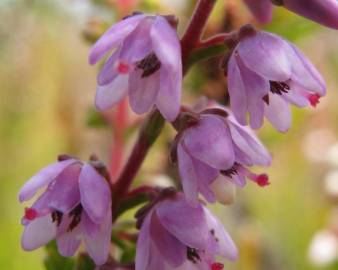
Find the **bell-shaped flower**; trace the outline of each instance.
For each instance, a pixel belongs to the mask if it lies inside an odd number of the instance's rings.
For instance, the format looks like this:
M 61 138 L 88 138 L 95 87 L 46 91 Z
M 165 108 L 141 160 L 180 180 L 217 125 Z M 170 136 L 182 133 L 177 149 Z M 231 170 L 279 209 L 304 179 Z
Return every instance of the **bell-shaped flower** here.
M 320 74 L 307 58 L 303 55 L 301 51 L 292 44 L 281 38 L 271 33 L 260 31 L 251 34 L 242 38 L 234 49 L 230 58 L 228 65 L 228 89 L 230 97 L 231 108 L 238 122 L 243 125 L 247 125 L 247 113 L 250 117 L 250 126 L 255 129 L 262 127 L 264 115 L 266 116 L 273 126 L 278 130 L 285 133 L 289 128 L 291 123 L 291 114 L 289 106 L 290 103 L 300 107 L 304 107 L 309 105 L 316 106 L 320 98 L 326 94 L 326 87 L 325 82 Z
M 21 243 L 24 250 L 30 251 L 38 248 L 46 244 L 53 239 L 56 238 L 59 253 L 64 256 L 73 256 L 83 239 L 87 251 L 98 266 L 105 263 L 108 257 L 110 244 L 112 222 L 111 211 L 111 194 L 109 186 L 107 182 L 96 170 L 92 165 L 84 163 L 78 160 L 72 158 L 51 164 L 43 169 L 30 179 L 26 183 L 19 192 L 19 199 L 21 202 L 31 200 L 40 189 L 45 188 L 45 189 L 30 208 L 26 208 L 22 223 L 25 227 L 22 237 Z
M 259 22 L 264 23 L 268 23 L 271 19 L 272 15 L 273 3 L 279 6 L 283 6 L 287 9 L 299 15 L 314 21 L 327 27 L 338 29 L 338 2 L 335 0 L 244 0 L 245 3 Z
M 266 176 L 263 184 L 262 179 L 262 175 L 255 175 L 243 166 L 251 166 L 256 165 L 265 166 L 269 166 L 271 162 L 271 156 L 250 128 L 239 125 L 229 111 L 221 108 L 212 108 L 205 110 L 198 114 L 198 118 L 195 123 L 180 131 L 176 137 L 175 144 L 173 148 L 175 157 L 172 159 L 178 161 L 178 166 L 184 192 L 189 202 L 193 204 L 197 204 L 198 193 L 201 193 L 208 202 L 223 201 L 219 192 L 215 192 L 215 188 L 219 191 L 219 185 L 229 180 L 242 188 L 245 184 L 245 179 L 248 178 L 262 186 L 268 185 L 268 180 Z
M 190 205 L 182 194 L 178 193 L 157 203 L 149 212 L 143 221 L 140 232 L 137 244 L 136 263 L 136 270 L 157 270 L 161 269 L 172 270 L 219 270 L 223 269 L 222 264 L 216 262 L 216 256 L 220 256 L 230 260 L 236 260 L 238 256 L 236 246 L 222 225 L 204 205 L 200 204 L 194 207 Z
M 119 102 L 128 95 L 131 108 L 135 113 L 140 114 L 146 113 L 155 105 L 168 121 L 173 121 L 179 113 L 181 92 L 182 76 L 181 48 L 178 36 L 175 30 L 164 16 L 160 16 L 139 14 L 127 18 L 114 25 L 96 42 L 91 51 L 89 58 L 90 64 L 95 64 L 108 53 L 110 54 L 97 78 L 98 85 L 96 95 L 96 107 L 100 110 L 105 110 L 110 108 Z

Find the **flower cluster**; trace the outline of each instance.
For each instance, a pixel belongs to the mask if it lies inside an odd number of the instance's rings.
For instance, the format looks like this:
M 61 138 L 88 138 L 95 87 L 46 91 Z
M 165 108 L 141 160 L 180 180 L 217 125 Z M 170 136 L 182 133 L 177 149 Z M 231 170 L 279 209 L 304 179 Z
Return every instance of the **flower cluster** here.
M 193 43 L 187 45 L 189 38 L 180 41 L 176 31 L 177 23 L 174 17 L 136 13 L 114 25 L 94 44 L 89 57 L 90 64 L 95 64 L 106 56 L 104 65 L 97 78 L 96 106 L 99 111 L 110 109 L 128 96 L 131 109 L 137 114 L 159 111 L 163 118 L 172 124 L 177 133 L 171 148 L 170 159 L 173 165 L 177 166 L 181 180 L 178 190 L 155 190 L 147 205 L 139 210 L 136 216 L 140 231 L 138 237 L 135 264 L 135 270 L 179 269 L 222 270 L 224 265 L 216 260 L 220 257 L 234 261 L 238 256 L 236 246 L 221 224 L 207 208 L 200 194 L 209 203 L 219 202 L 225 204 L 233 201 L 229 190 L 236 186 L 244 188 L 247 178 L 262 188 L 270 184 L 268 174 L 253 174 L 251 167 L 256 166 L 268 167 L 271 163 L 271 156 L 252 130 L 262 127 L 264 115 L 278 131 L 285 132 L 291 127 L 290 103 L 298 107 L 315 106 L 326 93 L 325 82 L 317 70 L 295 45 L 274 34 L 245 27 L 231 32 L 231 40 L 225 38 L 222 43 L 229 47 L 229 56 L 224 58 L 223 65 L 228 82 L 227 92 L 230 102 L 229 107 L 210 101 L 191 108 L 180 104 L 183 72 L 187 59 L 204 41 L 195 42 L 201 35 L 205 21 L 215 1 L 201 0 L 185 37 L 191 37 Z M 159 133 L 156 117 L 150 118 L 150 123 L 141 129 L 140 137 L 122 175 L 112 184 L 106 167 L 95 158 L 86 163 L 74 158 L 61 156 L 59 161 L 48 166 L 34 176 L 22 187 L 18 197 L 21 202 L 29 200 L 41 189 L 45 188 L 30 208 L 26 208 L 22 223 L 25 227 L 22 239 L 22 247 L 26 250 L 34 250 L 55 238 L 60 255 L 73 256 L 83 240 L 86 251 L 98 266 L 105 264 L 109 257 L 113 222 L 116 218 L 116 210 L 126 198 L 126 193 L 151 143 Z M 315 1 L 285 0 L 273 2 L 301 15 L 332 28 L 338 28 L 338 3 L 332 0 Z M 267 22 L 271 19 L 272 3 L 267 0 L 244 0 L 260 22 Z M 185 52 L 182 60 L 183 47 Z

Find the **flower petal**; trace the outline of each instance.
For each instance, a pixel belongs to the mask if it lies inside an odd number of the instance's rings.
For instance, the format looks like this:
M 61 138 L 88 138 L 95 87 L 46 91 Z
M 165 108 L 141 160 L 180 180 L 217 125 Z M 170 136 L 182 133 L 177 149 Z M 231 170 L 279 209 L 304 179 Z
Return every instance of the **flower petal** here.
M 21 244 L 23 249 L 27 251 L 30 251 L 38 248 L 46 244 L 54 238 L 56 234 L 56 227 L 52 220 L 51 216 L 49 215 L 39 218 L 38 218 L 32 221 L 26 226 L 25 227 L 21 240 Z
M 78 226 L 72 230 L 68 232 L 69 225 L 71 221 L 71 220 L 67 215 L 63 215 L 62 221 L 59 227 L 61 227 L 63 232 L 59 234 L 59 228 L 58 229 L 58 234 L 56 238 L 58 250 L 61 255 L 67 257 L 73 256 L 79 247 L 81 242 L 80 233 L 80 226 Z
M 138 270 L 149 270 L 148 265 L 151 258 L 150 253 L 151 244 L 150 231 L 150 224 L 152 213 L 149 213 L 145 219 L 142 225 L 138 238 L 137 243 L 135 265 L 135 269 Z
M 247 109 L 247 96 L 246 91 L 241 73 L 239 66 L 237 62 L 237 58 L 235 53 L 233 53 L 230 58 L 228 65 L 228 91 L 230 96 L 230 100 L 231 108 L 238 122 L 244 125 L 247 123 L 246 117 Z
M 159 203 L 156 209 L 156 212 L 161 223 L 166 229 L 180 241 L 184 244 L 192 248 L 203 250 L 207 247 L 209 239 L 209 235 L 205 233 L 209 231 L 205 220 L 202 206 L 199 204 L 194 207 L 189 204 L 184 198 L 183 194 L 177 194 L 175 198 L 166 200 Z
M 108 30 L 106 32 L 95 44 L 92 48 L 89 57 L 89 63 L 93 65 L 99 61 L 108 51 L 120 45 L 121 42 L 136 28 L 139 23 L 146 15 L 136 15 L 131 17 L 130 17 L 119 22 L 115 24 Z
M 288 54 L 289 60 L 292 64 L 292 73 L 291 80 L 295 82 L 301 86 L 308 91 L 316 93 L 323 97 L 326 93 L 326 85 L 324 79 L 318 71 L 309 60 L 297 47 L 290 43 L 289 42 L 289 47 Z
M 232 139 L 238 148 L 251 159 L 252 163 L 256 165 L 269 166 L 271 163 L 271 156 L 267 150 L 252 131 L 248 127 L 244 127 L 237 124 L 234 119 L 230 116 L 228 121 Z
M 193 205 L 197 203 L 198 195 L 198 183 L 197 185 L 198 178 L 197 178 L 193 162 L 191 156 L 186 152 L 181 144 L 178 144 L 178 157 L 179 171 L 183 188 L 186 197 L 188 202 Z
M 291 63 L 290 63 L 287 55 L 288 45 L 283 39 L 273 34 L 261 31 L 252 36 L 248 37 L 242 40 L 237 47 L 238 52 L 245 65 L 251 70 L 254 71 L 263 77 L 269 80 L 274 81 L 285 81 L 289 79 L 291 75 Z
M 77 162 L 75 159 L 71 159 L 63 161 L 54 163 L 44 168 L 26 182 L 24 186 L 21 189 L 19 193 L 19 198 L 20 202 L 22 202 L 31 199 L 40 188 L 47 185 L 53 181 L 65 168 L 74 163 Z
M 216 250 L 217 251 L 217 255 L 219 255 L 228 259 L 232 260 L 236 260 L 238 257 L 238 252 L 236 247 L 233 241 L 230 236 L 226 231 L 220 221 L 218 221 L 212 213 L 205 207 L 203 207 L 204 213 L 208 228 L 208 232 L 211 232 L 213 240 L 211 244 L 211 246 L 217 245 L 218 246 Z
M 202 117 L 198 124 L 186 130 L 184 137 L 184 144 L 189 152 L 190 155 L 216 169 L 224 170 L 230 168 L 234 162 L 234 155 L 232 142 L 228 128 L 223 121 L 216 116 L 208 115 Z
M 95 102 L 96 108 L 101 111 L 106 110 L 111 108 L 118 103 L 127 95 L 128 91 L 128 80 L 129 76 L 125 75 L 119 75 L 110 83 L 106 85 L 100 86 L 97 87 Z
M 112 218 L 111 211 L 108 211 L 107 215 L 100 225 L 96 225 L 100 227 L 99 228 L 96 233 L 84 233 L 84 239 L 86 250 L 94 261 L 96 265 L 102 265 L 108 260 L 111 238 L 112 222 Z M 91 219 L 86 215 L 86 214 L 82 215 L 84 223 L 92 223 Z M 94 226 L 94 224 L 88 226 L 84 225 L 86 227 Z
M 147 77 L 142 77 L 143 70 L 137 69 L 130 74 L 129 83 L 129 97 L 130 105 L 133 111 L 138 114 L 142 114 L 148 112 L 152 107 L 155 103 L 156 97 L 159 90 L 159 84 L 160 76 L 158 71 L 151 75 Z
M 269 105 L 265 105 L 265 115 L 271 123 L 277 130 L 281 132 L 285 132 L 290 128 L 291 122 L 291 113 L 290 108 L 288 102 L 284 100 L 281 96 L 274 94 L 269 94 Z
M 97 81 L 98 85 L 102 86 L 111 83 L 119 74 L 119 73 L 116 66 L 117 64 L 117 62 L 120 56 L 120 52 L 119 50 L 115 52 L 108 58 L 99 74 L 98 73 Z
M 285 7 L 291 11 L 323 25 L 331 28 L 338 29 L 338 16 L 337 18 L 338 10 L 338 4 L 336 0 L 284 0 L 283 3 Z
M 93 222 L 98 224 L 102 222 L 106 219 L 107 213 L 112 212 L 110 211 L 111 201 L 111 194 L 109 186 L 107 182 L 91 165 L 85 164 L 82 169 L 79 177 L 79 181 L 81 198 L 81 203 L 86 212 L 90 218 Z
M 185 246 L 175 237 L 166 230 L 162 225 L 157 216 L 155 212 L 152 216 L 150 233 L 153 242 L 158 250 L 161 254 L 171 266 L 176 268 L 183 263 L 186 258 L 186 253 L 187 251 Z

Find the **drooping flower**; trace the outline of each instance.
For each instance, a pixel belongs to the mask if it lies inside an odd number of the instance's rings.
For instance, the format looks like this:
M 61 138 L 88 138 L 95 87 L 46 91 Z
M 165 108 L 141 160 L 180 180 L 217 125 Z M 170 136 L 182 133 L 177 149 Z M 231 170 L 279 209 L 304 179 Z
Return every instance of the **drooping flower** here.
M 231 238 L 222 225 L 204 205 L 198 204 L 195 208 L 188 204 L 183 194 L 178 193 L 161 201 L 152 208 L 145 218 L 142 224 L 137 244 L 136 263 L 136 270 L 156 270 L 160 269 L 173 270 L 219 270 L 223 269 L 223 265 L 216 262 L 216 256 L 220 256 L 232 260 L 237 259 L 237 249 Z
M 270 22 L 272 18 L 272 14 L 273 6 L 271 2 L 271 0 L 244 0 L 244 2 L 250 10 L 251 12 L 255 17 L 259 23 L 265 24 Z
M 318 23 L 331 28 L 338 29 L 338 2 L 335 0 L 243 0 L 260 23 L 268 23 L 271 19 L 272 15 L 273 3 L 279 6 L 283 6 L 290 11 L 314 21 Z
M 73 256 L 83 239 L 86 249 L 97 265 L 105 263 L 108 257 L 110 242 L 112 222 L 111 211 L 111 194 L 109 186 L 107 182 L 96 170 L 92 165 L 84 163 L 76 159 L 71 158 L 51 164 L 43 169 L 30 179 L 26 183 L 20 191 L 19 196 L 20 202 L 30 200 L 42 188 L 46 187 L 45 190 L 33 204 L 30 208 L 26 208 L 22 223 L 25 227 L 22 237 L 21 243 L 24 250 L 30 251 L 38 248 L 46 244 L 53 239 L 56 238 L 59 253 L 64 256 Z
M 158 108 L 164 117 L 169 121 L 173 121 L 178 114 L 180 106 L 182 75 L 181 50 L 179 40 L 176 32 L 165 17 L 150 15 L 139 14 L 127 18 L 112 26 L 97 42 L 92 49 L 89 58 L 90 65 L 98 62 L 103 56 L 112 51 L 100 73 L 97 80 L 98 84 L 96 95 L 96 105 L 99 110 L 105 110 L 110 108 L 122 100 L 125 96 L 129 95 L 129 99 L 132 110 L 139 115 L 149 111 L 154 105 Z
M 271 162 L 271 156 L 255 135 L 250 128 L 239 125 L 235 119 L 228 110 L 221 108 L 211 108 L 200 112 L 192 124 L 180 131 L 176 137 L 174 149 L 174 160 L 177 160 L 182 183 L 183 189 L 188 201 L 193 204 L 197 204 L 198 193 L 201 193 L 207 201 L 212 202 L 225 200 L 219 196 L 221 192 L 214 192 L 221 190 L 220 186 L 228 181 L 232 182 L 241 187 L 245 185 L 247 177 L 261 186 L 269 184 L 268 179 L 266 175 L 257 175 L 249 171 L 246 167 L 256 165 L 265 166 L 269 166 Z
M 291 114 L 289 106 L 290 103 L 300 107 L 304 107 L 309 105 L 316 106 L 320 98 L 326 94 L 326 86 L 322 77 L 316 69 L 307 58 L 303 55 L 301 51 L 292 44 L 281 38 L 271 33 L 260 31 L 242 38 L 234 49 L 228 64 L 228 87 L 231 107 L 234 114 L 239 123 L 243 125 L 247 124 L 247 112 L 250 116 L 250 126 L 255 129 L 262 127 L 264 115 L 266 116 L 273 126 L 278 130 L 285 133 L 289 128 L 291 123 Z

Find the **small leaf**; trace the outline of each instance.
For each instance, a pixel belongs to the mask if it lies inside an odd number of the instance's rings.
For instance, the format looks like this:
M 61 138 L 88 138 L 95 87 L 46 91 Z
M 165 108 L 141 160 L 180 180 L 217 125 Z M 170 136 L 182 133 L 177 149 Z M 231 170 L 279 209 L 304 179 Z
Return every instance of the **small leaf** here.
M 76 266 L 76 270 L 94 270 L 95 268 L 95 263 L 93 261 L 87 254 L 81 253 L 78 258 Z

